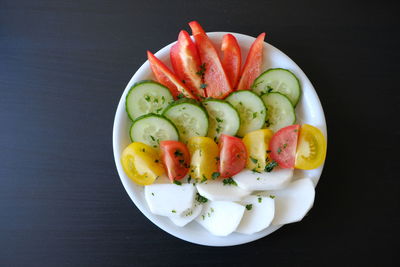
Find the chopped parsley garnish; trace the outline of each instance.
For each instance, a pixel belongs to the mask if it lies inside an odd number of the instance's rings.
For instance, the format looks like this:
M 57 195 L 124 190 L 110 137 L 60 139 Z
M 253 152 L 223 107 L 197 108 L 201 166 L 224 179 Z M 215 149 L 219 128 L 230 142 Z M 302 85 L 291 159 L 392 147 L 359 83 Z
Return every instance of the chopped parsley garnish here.
M 262 178 L 258 177 L 257 176 L 257 180 L 260 180 Z
M 258 160 L 250 156 L 250 160 L 255 164 L 259 163 L 258 162 Z
M 268 90 L 268 94 L 269 93 L 274 90 L 271 86 L 267 85 Z
M 230 185 L 237 186 L 237 183 L 231 178 L 226 178 L 228 179 L 223 179 L 223 183 L 224 187 L 226 185 Z
M 176 150 L 174 153 L 175 157 L 182 156 L 183 156 L 183 154 L 180 150 Z
M 218 162 L 220 159 L 218 156 L 214 158 L 217 160 Z
M 156 97 L 154 100 L 155 103 L 158 103 L 158 99 Z
M 190 183 L 192 178 L 189 174 L 187 181 L 189 183 Z
M 204 62 L 201 66 L 200 64 L 200 70 L 197 72 L 195 73 L 199 76 L 202 76 L 203 77 L 205 73 L 206 69 L 206 65 Z
M 270 125 L 270 124 L 269 120 L 266 120 L 265 123 L 266 123 L 266 127 L 269 127 Z
M 176 210 L 173 210 L 170 212 L 175 213 L 176 213 Z
M 161 98 L 162 100 L 163 105 L 165 102 L 165 97 L 163 95 Z
M 207 181 L 207 178 L 203 173 L 201 183 L 203 183 Z
M 185 80 L 181 80 L 183 81 L 181 82 L 185 84 L 187 82 Z
M 286 148 L 288 144 L 286 142 L 283 146 L 283 148 Z
M 156 158 L 155 163 L 159 163 L 159 160 L 157 159 Z
M 216 132 L 219 133 L 220 133 L 221 129 L 222 128 L 218 125 L 217 129 L 216 127 Z
M 273 195 L 268 196 L 272 199 L 274 199 L 276 197 Z
M 196 193 L 196 200 L 200 203 L 206 203 L 208 200 L 206 197 L 202 196 L 198 193 Z
M 178 99 L 184 98 L 184 94 L 183 93 L 179 93 L 177 96 Z
M 252 117 L 253 119 L 257 117 L 257 112 L 254 112 L 252 115 Z
M 141 148 L 143 149 L 140 151 L 145 152 L 145 148 Z
M 154 192 L 150 193 L 153 195 L 151 196 L 154 196 Z
M 175 180 L 174 179 L 173 183 L 180 186 L 183 184 L 179 181 Z
M 223 119 L 221 119 L 217 117 L 216 116 L 216 121 L 219 123 L 223 122 Z
M 277 150 L 277 152 L 279 155 L 282 151 L 283 150 L 279 147 Z
M 162 108 L 158 108 L 157 110 L 156 108 L 156 113 L 160 113 L 162 110 Z
M 265 167 L 264 171 L 267 172 L 271 172 L 274 168 L 278 166 L 278 163 L 276 161 L 272 161 L 268 163 Z
M 200 86 L 201 89 L 205 89 L 207 86 L 207 84 L 203 84 L 203 82 Z
M 271 150 L 267 150 L 266 153 L 271 153 Z
M 262 173 L 255 168 L 251 170 L 253 171 L 251 172 L 258 173 Z
M 218 179 L 216 178 L 220 177 L 220 173 L 218 172 L 213 172 L 211 177 L 212 177 L 213 180 Z
M 180 164 L 183 164 L 184 162 L 183 158 L 182 160 L 181 158 L 179 161 Z
M 251 210 L 252 208 L 252 204 L 249 204 L 245 206 L 247 210 Z
M 259 195 L 258 200 L 258 202 L 261 203 L 262 201 L 262 199 Z
M 154 142 L 155 140 L 155 139 L 151 134 L 150 137 Z
M 150 100 L 150 96 L 149 95 L 145 95 L 145 97 L 144 97 L 147 102 L 151 101 Z

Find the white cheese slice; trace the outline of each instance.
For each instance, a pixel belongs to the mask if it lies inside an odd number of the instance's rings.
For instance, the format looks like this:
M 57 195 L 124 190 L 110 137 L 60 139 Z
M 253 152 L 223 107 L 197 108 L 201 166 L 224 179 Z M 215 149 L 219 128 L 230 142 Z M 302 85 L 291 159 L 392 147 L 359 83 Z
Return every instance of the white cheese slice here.
M 195 218 L 199 216 L 204 206 L 196 201 L 195 200 L 194 206 L 187 211 L 186 211 L 178 217 L 170 217 L 170 220 L 176 225 L 180 227 L 182 227 L 194 220 Z
M 275 196 L 275 216 L 272 222 L 273 225 L 278 225 L 291 223 L 301 221 L 307 213 L 312 207 L 314 202 L 315 194 L 314 184 L 310 178 L 302 178 L 304 179 L 297 180 L 289 184 L 286 188 L 282 190 L 272 191 L 268 191 L 263 194 L 267 195 L 271 195 Z
M 244 213 L 245 207 L 239 204 L 233 202 L 223 201 L 211 201 L 209 200 L 204 206 L 202 211 L 200 215 L 195 220 L 212 234 L 218 236 L 226 236 L 235 231 L 241 220 Z
M 178 217 L 193 206 L 196 191 L 195 187 L 191 184 L 184 184 L 180 185 L 172 184 L 154 184 L 146 186 L 144 192 L 146 201 L 152 213 L 158 215 L 172 217 Z
M 276 168 L 269 172 L 265 172 L 259 173 L 246 169 L 242 171 L 236 175 L 232 177 L 239 187 L 248 190 L 252 191 L 275 190 L 281 189 L 287 186 L 290 182 L 292 178 L 293 174 L 293 169 L 286 169 Z
M 196 184 L 196 187 L 200 195 L 201 195 L 212 201 L 237 201 L 241 200 L 244 196 L 250 195 L 251 191 L 246 190 L 239 187 L 235 185 L 224 185 L 222 179 L 216 180 L 210 180 L 204 183 L 200 183 Z
M 245 234 L 252 234 L 260 231 L 268 227 L 271 223 L 274 217 L 275 209 L 274 199 L 268 196 L 260 196 L 252 195 L 243 199 L 240 203 L 246 207 L 243 217 L 236 231 L 237 232 Z

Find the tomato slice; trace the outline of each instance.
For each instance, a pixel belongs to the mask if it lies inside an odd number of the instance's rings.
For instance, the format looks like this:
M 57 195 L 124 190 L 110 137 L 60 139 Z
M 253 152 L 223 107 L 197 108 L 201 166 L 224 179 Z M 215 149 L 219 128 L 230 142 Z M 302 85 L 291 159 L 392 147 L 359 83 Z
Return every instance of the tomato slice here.
M 149 60 L 151 68 L 158 82 L 159 82 L 170 89 L 172 95 L 176 100 L 181 95 L 185 96 L 184 97 L 196 99 L 194 95 L 191 92 L 175 74 L 161 61 L 153 54 L 149 51 L 147 51 L 148 60 Z
M 295 168 L 307 170 L 314 169 L 320 166 L 324 161 L 326 156 L 326 152 L 327 146 L 326 140 L 322 132 L 317 128 L 307 124 L 301 125 L 300 131 L 297 148 L 295 164 Z
M 157 151 L 151 147 L 145 144 L 138 142 L 132 143 L 123 150 L 121 157 L 121 163 L 124 170 L 128 177 L 136 183 L 140 185 L 148 185 L 153 183 L 157 177 L 164 173 L 164 169 L 160 161 Z
M 243 170 L 246 164 L 247 158 L 247 153 L 246 148 L 243 142 L 240 138 L 235 137 L 224 134 L 221 134 L 219 142 L 220 155 L 219 164 L 219 169 L 220 177 L 224 178 L 228 178 L 238 173 Z
M 207 137 L 202 137 L 196 136 L 190 138 L 188 142 L 188 148 L 191 156 L 190 171 L 190 176 L 199 182 L 204 182 L 209 179 L 213 179 L 213 174 L 218 171 L 218 167 L 217 163 L 219 152 L 218 145 L 211 138 Z
M 223 36 L 221 48 L 223 55 L 222 64 L 225 70 L 231 84 L 232 88 L 235 88 L 239 78 L 241 66 L 241 51 L 237 41 L 235 37 L 231 34 L 227 34 Z
M 183 81 L 184 81 L 186 86 L 191 90 L 193 94 L 199 97 L 206 97 L 205 90 L 201 88 L 202 84 L 202 80 L 201 69 L 200 67 L 201 63 L 196 46 L 186 31 L 182 30 L 179 34 L 177 43 L 171 47 L 170 54 L 171 63 L 174 71 L 177 76 Z
M 190 28 L 191 26 L 193 36 L 194 36 L 199 53 L 201 61 L 204 67 L 204 83 L 202 87 L 206 89 L 206 93 L 208 97 L 216 98 L 220 99 L 224 98 L 232 92 L 232 88 L 229 81 L 218 55 L 217 51 L 202 28 L 198 22 L 194 21 L 189 23 Z
M 188 173 L 190 164 L 190 155 L 188 149 L 184 143 L 177 141 L 167 140 L 169 141 L 161 141 L 160 144 L 161 154 L 161 158 L 166 169 L 168 177 L 172 182 L 175 180 L 180 180 Z
M 270 148 L 269 147 L 270 141 L 273 135 L 273 131 L 269 129 L 260 129 L 248 133 L 244 136 L 243 141 L 246 147 L 248 155 L 246 166 L 248 169 L 257 171 L 262 173 L 265 169 L 265 167 L 270 160 L 270 156 L 268 152 Z
M 270 150 L 271 150 L 270 154 L 271 158 L 277 162 L 281 168 L 294 168 L 295 164 L 295 160 L 296 150 L 298 139 L 300 125 L 291 125 L 281 129 L 274 134 L 271 139 L 270 144 Z
M 250 89 L 255 79 L 261 74 L 261 70 L 263 57 L 263 53 L 265 33 L 261 33 L 257 38 L 252 45 L 250 49 L 243 68 L 239 83 L 237 87 L 238 90 L 245 90 Z

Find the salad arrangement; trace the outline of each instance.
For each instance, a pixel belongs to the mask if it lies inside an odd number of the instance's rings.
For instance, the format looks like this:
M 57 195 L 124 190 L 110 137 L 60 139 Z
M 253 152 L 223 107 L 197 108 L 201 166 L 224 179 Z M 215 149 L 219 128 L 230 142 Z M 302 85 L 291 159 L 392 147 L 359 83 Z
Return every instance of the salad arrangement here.
M 186 31 L 179 32 L 178 41 L 170 48 L 171 69 L 148 50 L 148 59 L 156 81 L 148 80 L 139 82 L 133 85 L 126 97 L 126 112 L 133 122 L 129 132 L 132 143 L 125 148 L 121 156 L 121 162 L 126 175 L 139 185 L 144 186 L 144 196 L 151 212 L 157 215 L 166 216 L 175 224 L 182 227 L 194 220 L 214 235 L 225 236 L 233 232 L 252 234 L 271 226 L 295 222 L 301 220 L 313 205 L 315 190 L 310 178 L 293 179 L 293 169 L 316 169 L 324 162 L 326 153 L 326 140 L 319 128 L 306 124 L 302 125 L 296 124 L 296 106 L 301 96 L 300 80 L 289 70 L 278 68 L 262 70 L 265 33 L 260 34 L 253 43 L 242 67 L 241 49 L 235 37 L 231 34 L 224 35 L 220 49 L 215 47 L 198 22 L 189 22 L 194 41 Z

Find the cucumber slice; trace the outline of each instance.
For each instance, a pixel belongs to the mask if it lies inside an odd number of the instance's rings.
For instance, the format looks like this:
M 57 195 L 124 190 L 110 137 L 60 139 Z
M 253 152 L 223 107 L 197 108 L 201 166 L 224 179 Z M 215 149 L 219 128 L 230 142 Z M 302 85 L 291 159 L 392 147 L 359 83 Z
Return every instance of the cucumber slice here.
M 206 136 L 208 131 L 208 116 L 205 110 L 197 101 L 190 99 L 181 99 L 172 103 L 167 107 L 163 113 L 165 117 L 172 121 L 177 128 L 179 132 L 181 140 L 185 143 L 187 143 L 189 139 L 194 136 Z
M 168 88 L 156 82 L 148 80 L 144 80 L 134 84 L 131 88 L 127 95 L 125 104 L 127 113 L 131 120 L 134 120 L 143 115 L 151 113 L 157 114 L 161 114 L 164 110 L 173 100 L 173 98 Z
M 260 97 L 259 97 L 254 93 L 248 90 L 241 90 L 231 93 L 225 100 L 227 101 L 237 110 L 240 118 L 240 127 L 237 133 L 238 136 L 243 137 L 247 133 L 261 128 L 264 126 L 266 114 L 267 112 L 264 104 Z
M 292 105 L 290 101 L 287 97 L 280 93 L 268 93 L 270 94 L 265 94 L 261 96 L 264 103 L 268 110 L 266 118 L 266 127 L 274 131 L 275 132 L 284 127 L 294 124 L 296 119 L 294 107 Z
M 271 92 L 278 92 L 288 97 L 294 107 L 296 106 L 299 100 L 301 93 L 301 88 L 300 83 L 297 77 L 289 70 L 280 68 L 270 69 L 261 74 L 254 82 L 252 86 L 252 91 L 259 95 Z
M 238 113 L 234 107 L 229 103 L 225 101 L 221 100 L 211 99 L 212 100 L 207 100 L 202 103 L 206 109 L 209 116 L 209 127 L 207 136 L 213 138 L 216 142 L 222 133 L 234 136 L 238 132 L 240 125 L 240 118 Z
M 159 148 L 159 142 L 165 140 L 179 140 L 179 134 L 177 129 L 174 124 L 164 117 L 160 115 L 152 114 L 147 114 L 136 119 L 133 123 L 130 129 L 130 137 L 133 142 L 140 142 L 148 145 L 154 148 Z

